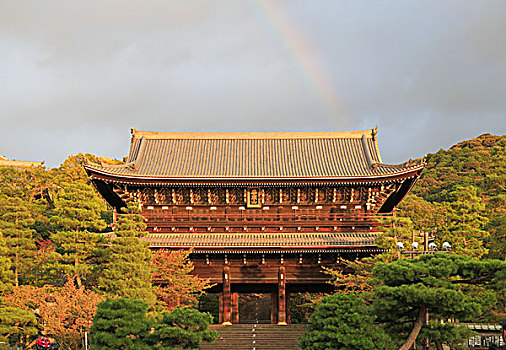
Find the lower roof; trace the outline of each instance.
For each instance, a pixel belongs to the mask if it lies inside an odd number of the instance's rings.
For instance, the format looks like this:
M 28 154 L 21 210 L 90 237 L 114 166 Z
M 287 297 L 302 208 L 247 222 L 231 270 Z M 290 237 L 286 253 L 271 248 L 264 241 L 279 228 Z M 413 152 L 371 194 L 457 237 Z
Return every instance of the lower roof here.
M 181 233 L 152 233 L 142 239 L 149 242 L 151 248 L 174 248 L 178 249 L 193 248 L 197 250 L 204 249 L 285 249 L 291 248 L 304 249 L 328 249 L 345 248 L 368 247 L 377 247 L 374 243 L 376 236 L 374 233 L 359 233 L 355 232 L 341 233 L 319 233 L 312 232 L 310 233 Z

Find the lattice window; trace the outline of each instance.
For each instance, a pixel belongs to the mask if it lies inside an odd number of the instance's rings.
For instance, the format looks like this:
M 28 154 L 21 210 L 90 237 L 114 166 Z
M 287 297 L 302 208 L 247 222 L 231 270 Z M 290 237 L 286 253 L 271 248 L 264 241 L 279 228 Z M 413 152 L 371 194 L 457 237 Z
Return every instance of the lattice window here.
M 208 192 L 210 203 L 211 204 L 215 205 L 216 204 L 225 204 L 225 190 L 223 189 L 215 188 L 211 188 Z
M 332 203 L 333 201 L 334 192 L 334 188 L 328 187 L 324 187 L 319 189 L 318 202 L 321 203 Z
M 171 204 L 172 202 L 172 189 L 164 187 L 165 188 L 159 188 L 158 191 L 158 199 L 160 204 Z
M 305 188 L 300 188 L 300 203 L 308 205 L 314 203 L 314 189 L 307 187 L 303 187 Z
M 140 202 L 144 204 L 154 204 L 155 202 L 154 193 L 154 189 L 150 188 L 145 188 L 141 190 L 140 197 Z
M 193 193 L 193 203 L 197 205 L 204 205 L 208 204 L 208 192 L 206 188 L 202 188 L 198 187 L 200 188 L 194 188 L 192 189 Z
M 368 189 L 364 187 L 359 187 L 355 189 L 354 197 L 354 201 L 359 201 L 363 202 L 367 201 L 368 197 Z
M 189 189 L 185 188 L 179 188 L 175 190 L 175 196 L 176 204 L 189 204 L 190 202 L 190 193 Z
M 344 202 L 345 200 L 345 188 L 343 187 L 336 187 L 334 193 L 335 195 L 333 199 L 335 199 L 334 202 L 339 203 Z
M 244 189 L 242 188 L 233 188 L 229 189 L 229 203 L 232 204 L 245 204 L 244 195 Z
M 279 189 L 277 188 L 265 188 L 264 191 L 264 203 L 267 205 L 274 205 L 279 203 Z

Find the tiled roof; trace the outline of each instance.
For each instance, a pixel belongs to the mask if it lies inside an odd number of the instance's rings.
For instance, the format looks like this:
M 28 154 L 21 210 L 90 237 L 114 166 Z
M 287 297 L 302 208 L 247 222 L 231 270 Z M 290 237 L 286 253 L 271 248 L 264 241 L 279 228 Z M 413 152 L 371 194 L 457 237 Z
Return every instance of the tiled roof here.
M 376 235 L 372 233 L 182 233 L 173 233 L 161 234 L 153 233 L 143 238 L 154 247 L 183 248 L 286 248 L 302 247 L 307 248 L 330 248 L 364 246 L 374 246 L 374 240 Z
M 197 179 L 217 179 L 308 178 L 341 178 L 378 176 L 398 173 L 421 166 L 421 162 L 407 163 L 396 166 L 382 164 L 375 129 L 371 130 L 343 132 L 223 133 L 199 133 L 149 132 L 132 129 L 132 138 L 127 164 L 118 166 L 87 164 L 87 168 L 116 176 L 134 177 L 178 179 L 188 178 Z
M 42 166 L 44 162 L 26 161 L 11 160 L 5 157 L 0 155 L 0 166 L 14 167 L 18 168 L 27 167 L 31 167 Z
M 462 325 L 466 326 L 471 329 L 477 331 L 498 331 L 498 332 L 502 330 L 502 326 L 499 324 L 488 324 L 470 323 L 463 323 L 459 324 Z

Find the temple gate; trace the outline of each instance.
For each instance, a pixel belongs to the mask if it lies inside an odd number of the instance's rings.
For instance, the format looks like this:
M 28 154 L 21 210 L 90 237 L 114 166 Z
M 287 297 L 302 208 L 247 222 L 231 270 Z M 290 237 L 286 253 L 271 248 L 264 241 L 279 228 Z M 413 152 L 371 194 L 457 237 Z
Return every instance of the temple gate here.
M 389 215 L 416 182 L 424 166 L 423 160 L 410 161 L 399 165 L 382 164 L 375 130 L 339 132 L 227 133 L 199 133 L 149 132 L 132 129 L 130 150 L 126 164 L 117 166 L 89 163 L 85 167 L 90 179 L 103 197 L 119 212 L 131 200 L 140 201 L 150 234 L 146 238 L 152 249 L 193 249 L 190 258 L 195 266 L 194 273 L 217 284 L 211 292 L 219 293 L 220 323 L 265 322 L 284 324 L 290 322 L 289 293 L 329 291 L 328 276 L 322 273 L 322 266 L 343 267 L 343 261 L 371 255 L 380 252 L 374 242 L 378 229 L 378 218 Z

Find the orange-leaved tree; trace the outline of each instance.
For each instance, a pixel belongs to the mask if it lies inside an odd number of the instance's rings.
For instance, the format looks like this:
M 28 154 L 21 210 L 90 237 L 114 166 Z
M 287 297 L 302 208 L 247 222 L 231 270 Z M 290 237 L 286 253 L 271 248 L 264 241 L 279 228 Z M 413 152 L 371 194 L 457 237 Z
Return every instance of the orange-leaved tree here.
M 82 341 L 85 332 L 89 331 L 97 308 L 97 304 L 106 299 L 105 296 L 84 288 L 84 287 L 78 289 L 71 278 L 67 283 L 61 287 L 46 286 L 40 287 L 25 285 L 12 288 L 9 293 L 4 296 L 4 304 L 9 307 L 14 307 L 30 311 L 37 315 L 39 320 L 39 327 L 41 327 L 46 335 L 54 337 L 65 348 L 78 348 Z
M 47 334 L 52 336 L 57 339 L 65 346 L 74 349 L 79 347 L 84 337 L 85 332 L 88 332 L 92 324 L 93 318 L 96 312 L 98 304 L 107 298 L 103 295 L 84 288 L 85 287 L 77 288 L 73 280 L 69 280 L 64 286 L 55 290 L 51 297 L 45 299 L 47 301 L 40 306 L 40 313 L 45 325 L 45 330 Z
M 194 268 L 193 263 L 189 260 L 190 250 L 171 251 L 163 250 L 159 250 L 153 254 L 153 283 L 156 284 L 155 288 L 155 292 L 160 303 L 169 311 L 179 306 L 191 306 L 196 304 L 198 298 L 204 293 L 205 289 L 211 287 L 208 279 L 203 279 L 191 274 Z

